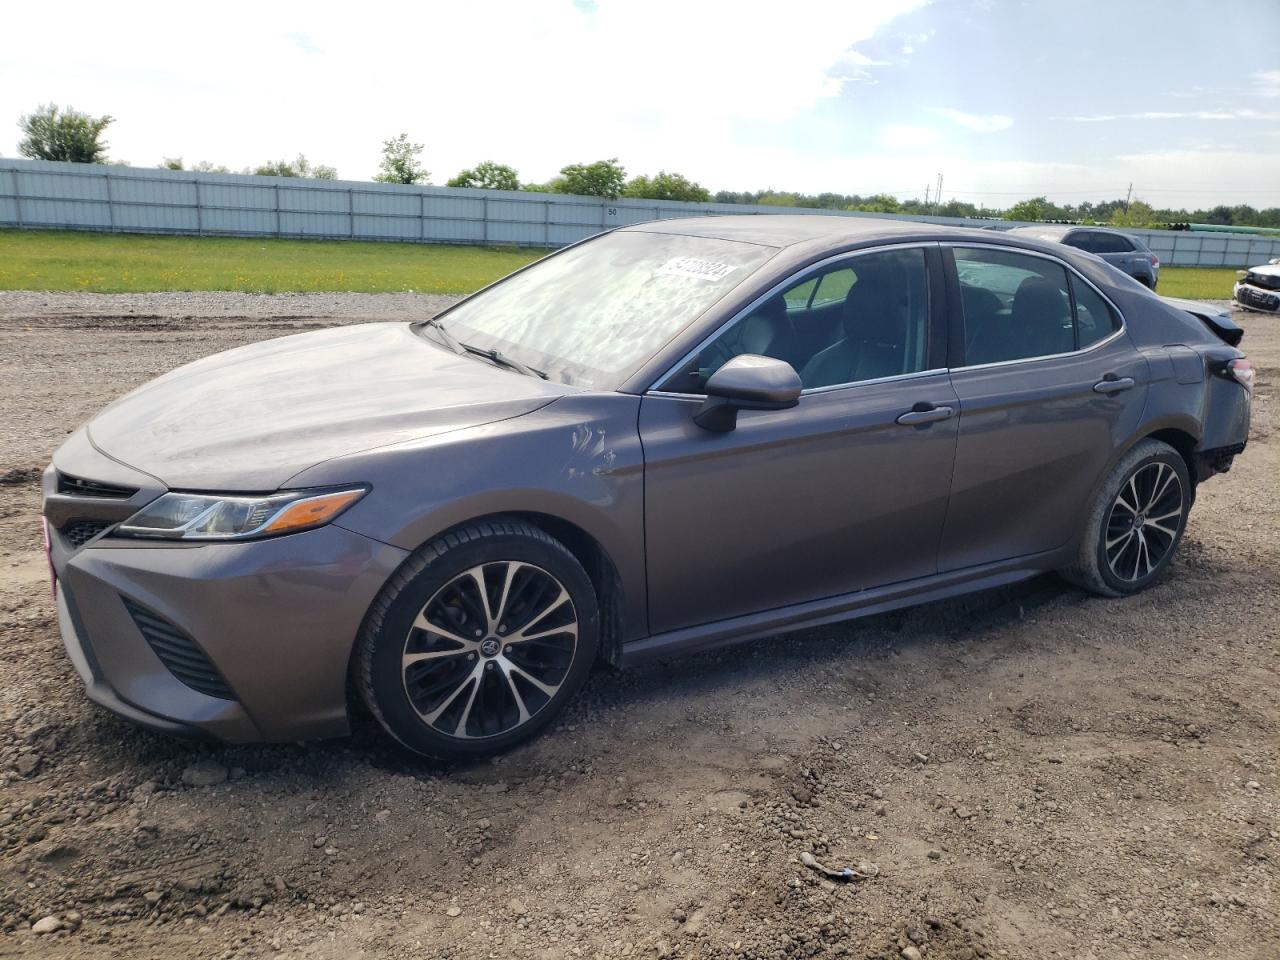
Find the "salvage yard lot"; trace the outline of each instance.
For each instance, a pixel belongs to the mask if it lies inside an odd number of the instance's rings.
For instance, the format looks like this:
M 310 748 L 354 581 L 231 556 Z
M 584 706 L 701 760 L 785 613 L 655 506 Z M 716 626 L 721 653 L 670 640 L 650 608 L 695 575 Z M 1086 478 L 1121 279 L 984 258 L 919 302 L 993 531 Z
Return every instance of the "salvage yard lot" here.
M 234 291 L 258 293 L 338 291 L 371 293 L 412 291 L 447 294 L 466 294 L 546 254 L 546 250 L 422 244 L 217 237 L 183 237 L 44 231 L 0 230 L 0 289 L 109 292 L 192 291 Z M 1158 288 L 1163 295 L 1196 299 L 1229 299 L 1236 274 L 1234 269 L 1163 267 Z
M 40 548 L 37 477 L 54 445 L 83 419 L 124 390 L 182 362 L 246 342 L 364 318 L 415 319 L 443 309 L 447 297 L 324 294 L 263 298 L 237 294 L 65 295 L 0 292 L 0 670 L 0 956 L 112 957 L 463 958 L 896 958 L 915 941 L 927 960 L 1173 958 L 1267 960 L 1280 956 L 1280 548 L 1276 376 L 1280 366 L 1280 326 L 1274 318 L 1236 314 L 1258 372 L 1251 445 L 1230 473 L 1201 487 L 1182 551 L 1166 580 L 1139 597 L 1102 601 L 1052 579 L 645 667 L 631 675 L 597 674 L 554 731 L 507 757 L 470 767 L 438 768 L 409 759 L 361 717 L 349 742 L 233 748 L 175 741 L 140 731 L 88 704 L 60 645 Z M 876 863 L 876 878 L 835 886 L 798 862 L 806 850 L 833 867 Z M 63 929 L 38 937 L 28 926 L 51 915 Z

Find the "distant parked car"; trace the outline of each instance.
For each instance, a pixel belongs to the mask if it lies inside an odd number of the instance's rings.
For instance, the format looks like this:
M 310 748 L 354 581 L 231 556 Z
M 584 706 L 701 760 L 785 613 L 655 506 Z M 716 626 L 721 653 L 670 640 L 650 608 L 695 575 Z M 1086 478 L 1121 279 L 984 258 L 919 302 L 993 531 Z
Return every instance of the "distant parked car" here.
M 1233 298 L 1240 307 L 1249 310 L 1274 314 L 1280 312 L 1280 258 L 1272 258 L 1268 264 L 1253 267 L 1239 273 L 1239 278 L 1233 289 Z
M 1157 288 L 1159 273 L 1159 259 L 1139 237 L 1106 228 L 1045 224 L 1041 225 L 1015 228 L 1008 233 L 1033 236 L 1041 240 L 1060 243 L 1095 254 L 1153 290 Z

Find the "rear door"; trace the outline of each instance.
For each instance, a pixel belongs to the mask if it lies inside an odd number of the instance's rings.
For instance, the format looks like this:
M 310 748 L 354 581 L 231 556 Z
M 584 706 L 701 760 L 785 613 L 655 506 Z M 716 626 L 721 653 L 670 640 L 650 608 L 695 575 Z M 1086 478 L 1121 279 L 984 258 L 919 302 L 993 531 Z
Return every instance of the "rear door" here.
M 639 426 L 645 454 L 645 527 L 651 630 L 663 632 L 933 574 L 947 502 L 956 438 L 956 397 L 945 369 L 946 317 L 938 246 L 929 243 L 838 258 L 804 272 L 770 292 L 714 336 L 642 399 Z M 789 361 L 801 374 L 805 386 L 797 408 L 780 411 L 741 411 L 733 431 L 713 434 L 693 424 L 706 378 L 732 355 L 757 353 Z
M 1130 342 L 1117 311 L 1098 290 L 1055 258 L 1019 250 L 976 245 L 945 250 L 961 295 L 954 315 L 952 342 L 962 346 L 952 361 L 951 378 L 960 402 L 959 432 L 951 498 L 939 554 L 940 572 L 1048 551 L 1066 544 L 1080 531 L 1087 505 L 1118 444 L 1136 429 L 1146 400 L 1147 365 Z

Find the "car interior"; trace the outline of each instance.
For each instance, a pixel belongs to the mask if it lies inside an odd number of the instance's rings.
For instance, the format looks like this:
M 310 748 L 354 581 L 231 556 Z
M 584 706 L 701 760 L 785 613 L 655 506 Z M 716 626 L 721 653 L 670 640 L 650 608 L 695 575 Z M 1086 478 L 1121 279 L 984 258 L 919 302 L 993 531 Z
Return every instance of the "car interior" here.
M 689 392 L 701 392 L 708 377 L 732 357 L 750 353 L 784 360 L 799 372 L 805 390 L 901 375 L 925 369 L 928 341 L 928 287 L 922 250 L 901 250 L 863 256 L 806 279 L 765 301 L 700 351 L 690 375 Z
M 703 393 L 707 379 L 728 360 L 745 353 L 785 360 L 799 373 L 804 390 L 897 376 L 927 369 L 928 291 L 923 255 L 919 250 L 897 250 L 858 257 L 802 281 L 768 299 L 706 346 L 683 374 L 667 386 L 676 392 Z M 1006 251 L 956 248 L 954 252 L 965 322 L 965 366 L 1066 354 L 1098 341 L 1119 327 L 1115 315 L 1097 294 L 1053 262 Z M 1071 289 L 1075 290 L 1077 320 L 1073 322 Z

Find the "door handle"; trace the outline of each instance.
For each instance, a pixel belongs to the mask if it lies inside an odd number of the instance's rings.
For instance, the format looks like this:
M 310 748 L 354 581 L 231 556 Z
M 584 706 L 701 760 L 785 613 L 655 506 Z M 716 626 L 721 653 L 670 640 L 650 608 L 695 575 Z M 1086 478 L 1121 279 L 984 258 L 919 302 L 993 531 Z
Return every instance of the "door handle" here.
M 951 418 L 955 413 L 954 408 L 950 406 L 936 406 L 917 403 L 916 408 L 897 417 L 896 422 L 903 425 L 921 425 Z
M 1135 386 L 1135 380 L 1131 377 L 1116 377 L 1109 375 L 1093 386 L 1093 390 L 1098 393 L 1107 394 L 1117 393 L 1131 388 Z

